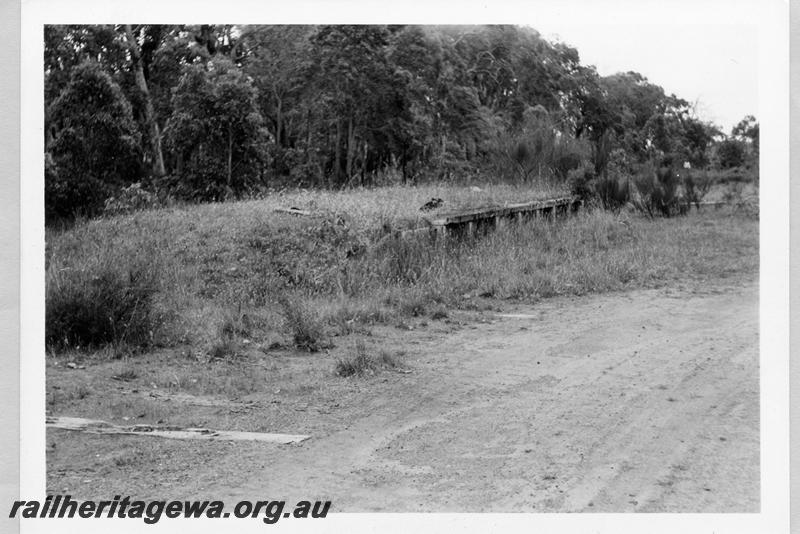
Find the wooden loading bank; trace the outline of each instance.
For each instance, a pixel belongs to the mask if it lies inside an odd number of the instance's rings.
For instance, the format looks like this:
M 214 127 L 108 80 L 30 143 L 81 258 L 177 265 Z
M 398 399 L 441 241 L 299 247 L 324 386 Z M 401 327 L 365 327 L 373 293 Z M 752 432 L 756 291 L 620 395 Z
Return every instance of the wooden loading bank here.
M 554 218 L 567 215 L 578 210 L 582 201 L 571 196 L 553 199 L 515 204 L 505 206 L 474 209 L 457 212 L 440 214 L 423 226 L 398 232 L 401 237 L 419 234 L 429 233 L 439 236 L 469 236 L 484 232 L 491 229 L 500 228 L 505 224 L 516 223 L 536 218 Z

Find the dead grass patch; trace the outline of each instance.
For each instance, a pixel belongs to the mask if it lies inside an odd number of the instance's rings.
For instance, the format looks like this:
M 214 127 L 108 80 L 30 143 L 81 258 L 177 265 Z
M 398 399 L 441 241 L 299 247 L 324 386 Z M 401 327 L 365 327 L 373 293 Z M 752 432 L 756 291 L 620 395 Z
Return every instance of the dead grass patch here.
M 334 371 L 337 376 L 344 377 L 374 375 L 384 369 L 393 369 L 399 366 L 398 355 L 393 355 L 389 352 L 385 350 L 379 350 L 376 355 L 369 349 L 364 341 L 359 339 L 355 343 L 351 355 L 337 360 Z

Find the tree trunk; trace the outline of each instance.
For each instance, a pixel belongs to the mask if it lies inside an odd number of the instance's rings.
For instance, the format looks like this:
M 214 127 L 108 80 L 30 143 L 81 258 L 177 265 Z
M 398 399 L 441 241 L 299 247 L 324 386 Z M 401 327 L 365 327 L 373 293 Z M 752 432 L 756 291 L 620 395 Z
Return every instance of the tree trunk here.
M 347 148 L 346 155 L 346 179 L 349 181 L 352 176 L 353 163 L 355 148 L 354 129 L 352 116 L 350 116 L 348 120 Z
M 311 163 L 310 162 L 312 132 L 311 129 L 311 112 L 312 111 L 308 110 L 307 115 L 306 138 L 306 148 L 307 162 Z
M 341 147 L 342 127 L 341 120 L 337 120 L 336 127 L 335 150 L 334 177 L 335 176 L 337 183 L 341 181 Z
M 232 135 L 232 127 L 230 123 L 228 125 L 228 136 L 227 159 L 227 185 L 230 190 L 232 181 L 232 150 L 233 146 Z
M 306 115 L 306 143 L 305 147 L 307 172 L 309 172 L 308 169 L 311 169 L 312 155 L 311 145 L 312 135 L 312 122 L 311 120 L 312 114 L 309 108 Z M 322 185 L 324 181 L 324 173 L 319 171 L 319 166 L 317 166 L 318 174 L 317 172 L 316 181 L 318 185 Z
M 152 102 L 145 77 L 142 62 L 141 53 L 139 46 L 134 37 L 132 29 L 130 25 L 125 25 L 126 38 L 133 64 L 135 78 L 137 86 L 142 94 L 145 105 L 145 119 L 147 126 L 150 139 L 150 144 L 153 154 L 153 170 L 157 177 L 161 177 L 166 175 L 161 144 L 161 137 Z
M 279 148 L 283 146 L 282 139 L 283 119 L 282 114 L 282 101 L 280 97 L 277 92 L 273 90 L 274 95 L 276 99 L 276 144 Z
M 444 170 L 446 157 L 446 153 L 447 139 L 446 134 L 442 134 L 442 139 L 441 152 L 439 164 L 439 170 L 440 176 L 444 176 Z
M 363 147 L 363 155 L 361 169 L 361 182 L 362 186 L 365 185 L 368 156 L 368 144 L 365 140 Z
M 402 176 L 402 180 L 403 186 L 407 184 L 406 158 L 406 148 L 404 147 L 401 154 L 401 164 Z

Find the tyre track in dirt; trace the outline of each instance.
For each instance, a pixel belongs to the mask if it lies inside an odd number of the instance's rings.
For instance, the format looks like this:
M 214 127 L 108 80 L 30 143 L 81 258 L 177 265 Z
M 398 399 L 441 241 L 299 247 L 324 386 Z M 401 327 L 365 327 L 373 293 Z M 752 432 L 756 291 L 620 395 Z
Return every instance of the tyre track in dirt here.
M 267 470 L 256 472 L 238 488 L 227 490 L 229 500 L 261 497 L 333 500 L 336 511 L 597 511 L 753 512 L 759 510 L 758 284 L 750 280 L 740 286 L 676 291 L 648 290 L 609 295 L 554 299 L 513 310 L 522 317 L 496 319 L 492 324 L 479 324 L 422 344 L 414 380 L 398 384 L 391 396 L 365 397 L 360 413 L 347 427 L 297 446 L 270 452 Z

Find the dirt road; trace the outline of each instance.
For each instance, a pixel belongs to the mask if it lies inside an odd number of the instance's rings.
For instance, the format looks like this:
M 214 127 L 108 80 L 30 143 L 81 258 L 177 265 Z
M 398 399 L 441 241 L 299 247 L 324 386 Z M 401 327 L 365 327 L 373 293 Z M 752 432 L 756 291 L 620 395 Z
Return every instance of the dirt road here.
M 448 319 L 426 323 L 421 317 L 412 330 L 377 325 L 368 339 L 371 347 L 399 354 L 410 375 L 385 370 L 373 376 L 342 378 L 332 374 L 336 358 L 347 354 L 351 339 L 337 339 L 338 353 L 256 352 L 242 363 L 208 368 L 174 354 L 137 358 L 138 379 L 129 384 L 110 379 L 122 368 L 115 362 L 89 362 L 86 369 L 70 370 L 63 364 L 49 367 L 50 399 L 73 392 L 51 415 L 93 417 L 124 425 L 137 422 L 312 435 L 310 440 L 294 445 L 215 441 L 186 441 L 139 436 L 117 436 L 48 429 L 48 488 L 87 499 L 119 494 L 156 499 L 287 499 L 330 499 L 333 511 L 505 511 L 538 512 L 587 511 L 754 512 L 759 510 L 759 393 L 757 284 L 736 278 L 714 283 L 696 282 L 678 288 L 552 299 L 528 306 L 503 305 L 503 316 L 495 312 L 456 312 Z M 211 381 L 205 374 L 253 372 L 263 366 L 259 384 L 228 376 L 259 388 L 234 402 L 192 407 L 149 396 L 159 376 L 185 376 Z
M 511 315 L 448 334 L 420 349 L 413 380 L 397 386 L 392 395 L 366 396 L 360 417 L 347 426 L 299 445 L 269 451 L 265 468 L 254 471 L 236 489 L 216 488 L 230 499 L 264 497 L 332 499 L 336 511 L 431 511 L 617 512 L 632 511 L 707 512 L 754 512 L 759 510 L 759 430 L 758 303 L 756 282 L 704 290 L 650 290 L 611 295 L 554 299 L 532 306 L 513 309 Z

